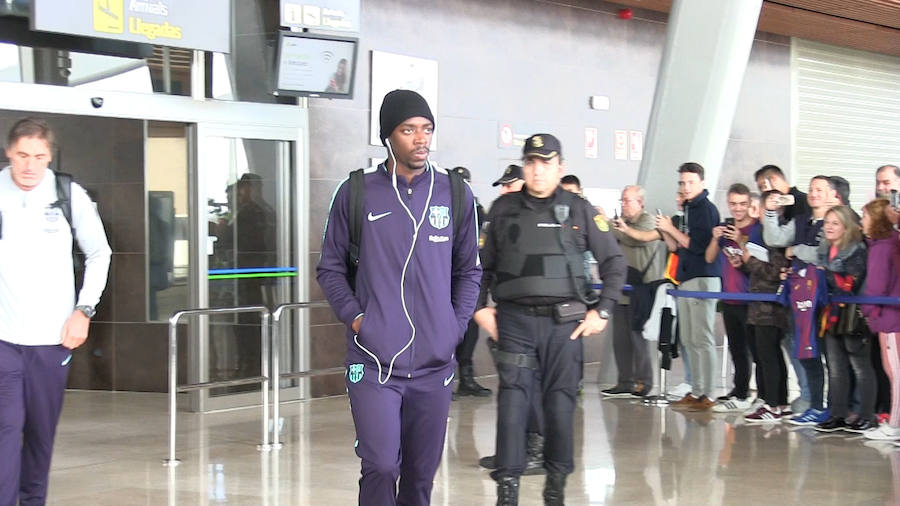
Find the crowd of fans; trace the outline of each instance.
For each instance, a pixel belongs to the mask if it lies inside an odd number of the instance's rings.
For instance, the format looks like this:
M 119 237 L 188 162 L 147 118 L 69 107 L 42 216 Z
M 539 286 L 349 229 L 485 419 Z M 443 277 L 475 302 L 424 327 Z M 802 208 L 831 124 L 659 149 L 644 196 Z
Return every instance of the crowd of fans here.
M 677 299 L 677 347 L 684 359 L 686 385 L 673 408 L 688 411 L 742 412 L 745 422 L 762 424 L 780 422 L 813 427 L 816 431 L 860 433 L 867 439 L 900 445 L 900 305 L 870 297 L 900 298 L 900 236 L 898 232 L 900 168 L 888 164 L 876 169 L 876 197 L 856 211 L 849 200 L 851 186 L 844 177 L 819 175 L 809 180 L 808 193 L 790 185 L 780 167 L 768 164 L 754 173 L 758 193 L 739 182 L 728 187 L 728 217 L 723 220 L 705 188 L 703 166 L 688 162 L 679 168 L 678 215 L 670 217 L 657 212 L 654 220 L 648 220 L 640 187 L 629 186 L 622 194 L 623 217 L 616 214 L 612 224 L 631 268 L 642 274 L 628 278 L 645 284 L 650 264 L 634 251 L 663 249 L 663 241 L 670 255 L 666 269 L 649 278 L 667 276 L 684 291 L 721 292 L 716 299 L 682 297 Z M 620 371 L 617 385 L 602 392 L 607 396 L 645 396 L 646 371 L 632 374 L 630 365 L 640 344 L 619 337 L 613 342 Z M 733 389 L 717 398 L 712 391 L 716 360 L 713 328 L 717 306 L 721 310 L 734 370 Z M 795 372 L 802 394 L 791 403 L 788 399 L 788 361 Z M 615 327 L 632 326 L 632 317 L 614 319 Z M 755 365 L 756 397 L 751 399 L 751 377 Z

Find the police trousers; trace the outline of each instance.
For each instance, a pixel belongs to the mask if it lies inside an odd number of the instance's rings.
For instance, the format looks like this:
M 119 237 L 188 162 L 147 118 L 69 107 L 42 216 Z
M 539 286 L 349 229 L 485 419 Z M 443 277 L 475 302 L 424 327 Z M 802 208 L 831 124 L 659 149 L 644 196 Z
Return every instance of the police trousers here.
M 548 472 L 569 474 L 574 470 L 573 451 L 573 417 L 582 365 L 582 343 L 580 339 L 571 340 L 570 336 L 579 323 L 573 322 L 558 325 L 552 317 L 529 314 L 517 306 L 500 304 L 497 309 L 497 319 L 499 334 L 499 350 L 536 357 L 538 370 L 509 363 L 497 363 L 499 378 L 497 434 L 497 470 L 491 475 L 496 479 L 507 476 L 521 476 L 526 464 L 526 433 L 532 396 L 536 386 L 540 387 L 544 420 L 544 466 Z

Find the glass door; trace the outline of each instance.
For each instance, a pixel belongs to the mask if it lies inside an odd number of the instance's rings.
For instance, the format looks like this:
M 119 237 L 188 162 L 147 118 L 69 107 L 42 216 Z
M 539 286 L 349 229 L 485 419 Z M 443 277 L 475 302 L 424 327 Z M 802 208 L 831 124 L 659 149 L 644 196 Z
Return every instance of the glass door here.
M 297 129 L 210 126 L 199 124 L 197 128 L 197 170 L 195 175 L 197 248 L 196 307 L 267 306 L 271 312 L 279 304 L 299 300 L 300 256 L 298 252 L 296 154 Z M 197 381 L 214 381 L 260 376 L 260 317 L 256 313 L 199 318 L 195 330 L 200 334 L 190 358 Z M 196 393 L 193 405 L 199 411 L 259 404 L 260 384 L 218 388 Z M 293 369 L 299 350 L 295 350 L 296 339 L 285 339 L 285 346 L 280 350 L 284 366 Z

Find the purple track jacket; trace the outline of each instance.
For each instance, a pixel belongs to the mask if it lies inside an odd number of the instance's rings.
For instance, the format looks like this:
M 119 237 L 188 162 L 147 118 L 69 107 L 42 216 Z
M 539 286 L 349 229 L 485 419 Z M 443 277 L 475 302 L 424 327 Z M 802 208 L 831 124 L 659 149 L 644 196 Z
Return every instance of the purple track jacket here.
M 364 214 L 355 291 L 348 281 L 349 219 L 349 178 L 341 183 L 335 193 L 324 233 L 321 256 L 317 269 L 317 279 L 337 317 L 347 326 L 347 363 L 361 362 L 374 363 L 380 368 L 379 381 L 385 384 L 390 376 L 411 378 L 445 370 L 454 359 L 454 351 L 475 308 L 482 271 L 478 254 L 478 235 L 473 194 L 466 184 L 464 220 L 457 238 L 453 236 L 450 181 L 446 171 L 431 164 L 408 184 L 404 177 L 394 177 L 381 164 L 365 170 L 365 191 Z M 365 314 L 359 335 L 352 333 L 351 324 L 359 314 Z

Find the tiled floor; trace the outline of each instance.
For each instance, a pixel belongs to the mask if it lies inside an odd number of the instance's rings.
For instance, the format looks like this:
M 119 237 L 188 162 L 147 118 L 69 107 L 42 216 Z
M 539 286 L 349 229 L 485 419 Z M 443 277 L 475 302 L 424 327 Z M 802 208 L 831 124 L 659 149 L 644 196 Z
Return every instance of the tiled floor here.
M 168 468 L 160 464 L 167 452 L 167 415 L 165 394 L 69 392 L 58 434 L 50 484 L 50 503 L 62 505 L 202 505 L 209 504 L 256 505 L 343 505 L 356 503 L 359 461 L 353 452 L 354 433 L 346 398 L 340 397 L 283 405 L 285 448 L 267 453 L 258 452 L 260 425 L 257 410 L 240 410 L 204 415 L 185 413 L 179 415 L 178 467 Z M 651 408 L 629 399 L 600 400 L 600 385 L 588 383 L 576 414 L 576 470 L 567 483 L 567 504 L 705 504 L 900 504 L 900 450 L 864 446 L 861 436 L 821 435 L 809 429 L 797 430 L 782 424 L 747 426 L 736 415 L 684 414 L 667 409 Z M 494 399 L 464 399 L 453 403 L 443 464 L 436 475 L 432 501 L 436 505 L 487 505 L 495 502 L 495 487 L 487 472 L 476 465 L 478 457 L 493 453 L 496 409 Z M 522 477 L 521 500 L 522 505 L 541 504 L 542 476 Z M 597 377 L 589 368 L 585 377 Z M 490 378 L 483 383 L 496 387 Z

